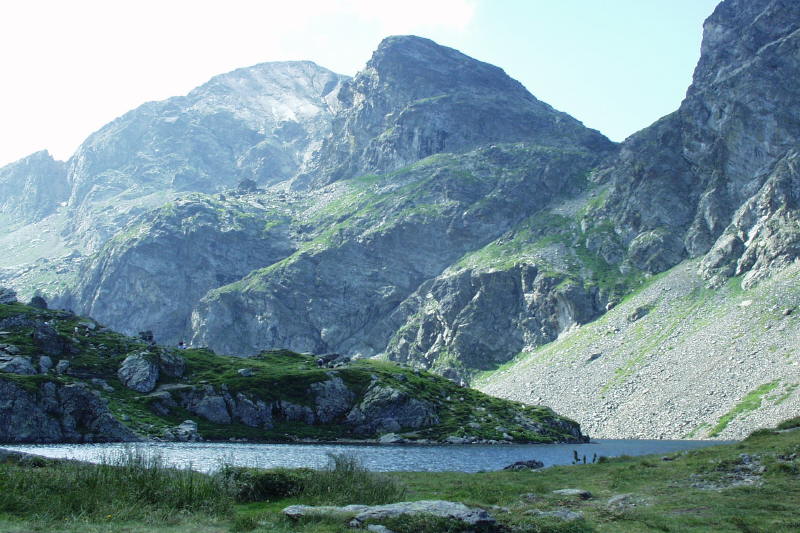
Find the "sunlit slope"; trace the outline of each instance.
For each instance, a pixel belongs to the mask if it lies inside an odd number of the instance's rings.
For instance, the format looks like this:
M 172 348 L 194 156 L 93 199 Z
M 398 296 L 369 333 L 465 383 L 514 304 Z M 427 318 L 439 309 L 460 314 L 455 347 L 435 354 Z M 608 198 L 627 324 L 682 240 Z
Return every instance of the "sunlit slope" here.
M 576 329 L 530 353 L 521 353 L 514 361 L 496 371 L 477 377 L 476 388 L 493 395 L 549 406 L 579 421 L 589 434 L 602 438 L 739 438 L 756 428 L 772 425 L 800 411 L 800 357 L 800 310 L 800 265 L 795 265 L 745 291 L 736 277 L 717 290 L 708 289 L 697 274 L 696 262 L 686 262 L 655 278 L 600 319 Z

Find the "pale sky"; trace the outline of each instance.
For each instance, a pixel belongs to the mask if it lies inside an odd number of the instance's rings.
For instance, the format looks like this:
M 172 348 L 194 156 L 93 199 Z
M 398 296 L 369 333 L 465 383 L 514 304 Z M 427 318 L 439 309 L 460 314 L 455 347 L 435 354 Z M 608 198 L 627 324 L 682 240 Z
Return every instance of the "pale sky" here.
M 217 74 L 265 61 L 310 60 L 339 73 L 352 75 L 362 68 L 381 39 L 387 35 L 412 34 L 424 36 L 505 69 L 537 97 L 618 141 L 679 107 L 698 57 L 703 20 L 712 12 L 718 0 L 225 0 L 10 0 L 0 4 L 0 118 L 0 166 L 45 148 L 58 159 L 66 160 L 90 133 L 144 102 L 184 94 Z

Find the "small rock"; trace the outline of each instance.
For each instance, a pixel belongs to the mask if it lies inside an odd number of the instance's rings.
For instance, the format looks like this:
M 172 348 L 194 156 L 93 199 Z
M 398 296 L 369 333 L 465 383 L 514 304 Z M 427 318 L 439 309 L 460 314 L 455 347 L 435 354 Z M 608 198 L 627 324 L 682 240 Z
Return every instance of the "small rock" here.
M 590 362 L 595 360 L 601 357 L 602 355 L 602 353 L 597 352 L 592 354 L 588 357 L 587 362 Z
M 381 436 L 377 441 L 382 444 L 387 444 L 404 443 L 405 439 L 399 435 L 395 433 L 388 433 Z
M 612 497 L 607 501 L 606 507 L 610 510 L 616 511 L 618 512 L 627 510 L 643 504 L 644 502 L 642 499 L 633 494 L 620 494 Z
M 197 423 L 191 420 L 186 420 L 171 430 L 172 434 L 174 435 L 175 439 L 181 442 L 192 442 L 201 441 L 202 437 L 197 432 Z
M 518 461 L 512 464 L 503 467 L 503 470 L 511 470 L 515 471 L 526 470 L 532 470 L 539 469 L 544 467 L 544 463 L 538 460 L 532 459 L 530 460 Z
M 368 525 L 366 529 L 371 532 L 374 533 L 394 533 L 394 531 L 382 525 L 378 525 L 376 524 L 374 525 Z
M 785 308 L 782 312 L 782 313 L 784 316 L 788 316 L 792 314 L 794 310 L 793 308 Z
M 254 370 L 251 368 L 242 368 L 237 370 L 237 374 L 243 377 L 252 377 L 254 374 Z
M 2 346 L 2 351 L 12 355 L 16 355 L 20 353 L 21 351 L 17 346 L 9 344 L 5 344 L 3 345 Z
M 562 496 L 571 496 L 576 497 L 583 500 L 587 500 L 593 498 L 592 494 L 588 491 L 581 489 L 560 489 L 552 492 Z
M 55 369 L 57 374 L 66 374 L 69 369 L 71 364 L 69 360 L 61 359 L 57 364 Z
M 39 365 L 40 373 L 45 374 L 49 372 L 53 367 L 53 362 L 51 358 L 47 355 L 39 357 Z
M 523 514 L 541 517 L 547 517 L 558 518 L 565 521 L 572 521 L 582 519 L 583 517 L 582 513 L 563 508 L 552 510 L 553 511 L 544 511 L 535 509 L 527 511 Z

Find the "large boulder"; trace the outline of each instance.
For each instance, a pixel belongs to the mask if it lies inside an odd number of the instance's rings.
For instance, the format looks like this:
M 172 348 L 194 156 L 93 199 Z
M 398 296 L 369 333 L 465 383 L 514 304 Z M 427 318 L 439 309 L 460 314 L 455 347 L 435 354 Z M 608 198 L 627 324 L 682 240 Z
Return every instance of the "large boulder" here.
M 480 528 L 493 527 L 497 521 L 483 509 L 466 507 L 463 503 L 438 500 L 423 500 L 411 502 L 401 502 L 383 505 L 370 506 L 362 505 L 350 505 L 341 507 L 327 506 L 292 505 L 283 509 L 283 514 L 292 519 L 298 519 L 309 516 L 337 516 L 351 518 L 350 526 L 355 527 L 362 527 L 365 522 L 371 522 L 408 515 L 431 515 L 460 522 L 465 525 Z
M 112 416 L 102 398 L 83 384 L 59 385 L 53 382 L 42 383 L 36 390 L 29 390 L 7 380 L 0 378 L 0 442 L 31 443 L 71 443 L 96 442 L 136 441 L 140 438 Z
M 30 358 L 18 356 L 17 357 L 13 357 L 7 360 L 0 359 L 0 372 L 4 372 L 9 373 L 25 375 L 33 375 L 38 373 L 31 362 Z
M 128 388 L 138 392 L 147 393 L 151 392 L 155 388 L 159 375 L 159 369 L 154 359 L 153 355 L 147 352 L 143 352 L 126 357 L 118 371 L 117 374 L 121 382 Z
M 361 402 L 347 414 L 346 422 L 353 427 L 356 433 L 367 434 L 379 432 L 396 432 L 407 427 L 413 429 L 439 424 L 439 418 L 433 405 L 426 401 L 413 398 L 407 393 L 390 387 L 381 385 L 376 382 L 368 388 Z
M 50 356 L 57 356 L 74 353 L 75 351 L 69 339 L 63 336 L 51 325 L 45 322 L 37 322 L 34 328 L 32 335 L 33 342 L 38 349 L 43 353 Z
M 314 400 L 317 419 L 322 423 L 330 423 L 344 415 L 349 411 L 352 406 L 355 396 L 353 392 L 349 389 L 341 378 L 334 377 L 328 380 L 315 383 L 310 386 L 310 390 Z

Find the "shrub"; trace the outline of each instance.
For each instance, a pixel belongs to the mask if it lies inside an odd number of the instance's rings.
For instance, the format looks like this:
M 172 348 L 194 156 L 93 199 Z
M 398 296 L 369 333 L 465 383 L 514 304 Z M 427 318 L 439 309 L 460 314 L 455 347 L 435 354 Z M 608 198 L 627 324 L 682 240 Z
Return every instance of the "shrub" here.
M 265 470 L 249 468 L 226 466 L 220 471 L 220 475 L 230 484 L 236 501 L 242 503 L 275 500 L 295 496 L 303 492 L 306 482 L 313 473 L 311 469 L 293 469 L 280 468 Z
M 329 464 L 323 469 L 315 472 L 308 477 L 302 494 L 316 503 L 336 505 L 353 504 L 363 504 L 367 505 L 388 503 L 402 500 L 406 494 L 405 488 L 389 477 L 367 470 L 358 459 L 350 455 L 329 454 Z

